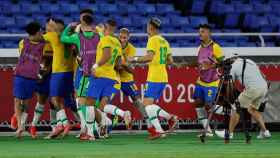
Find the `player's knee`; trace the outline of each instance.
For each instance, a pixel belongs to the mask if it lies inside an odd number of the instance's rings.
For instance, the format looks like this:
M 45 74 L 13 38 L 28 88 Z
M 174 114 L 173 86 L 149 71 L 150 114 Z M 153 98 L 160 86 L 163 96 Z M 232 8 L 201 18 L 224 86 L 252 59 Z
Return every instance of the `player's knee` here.
M 198 99 L 195 99 L 194 104 L 197 108 L 202 107 L 204 107 L 204 102 L 203 104 L 202 100 Z
M 144 98 L 143 103 L 146 107 L 147 106 L 153 104 L 154 100 L 151 98 Z
M 107 105 L 108 104 L 110 99 L 108 98 L 110 97 L 103 97 L 100 102 L 100 109 L 104 110 L 105 105 Z

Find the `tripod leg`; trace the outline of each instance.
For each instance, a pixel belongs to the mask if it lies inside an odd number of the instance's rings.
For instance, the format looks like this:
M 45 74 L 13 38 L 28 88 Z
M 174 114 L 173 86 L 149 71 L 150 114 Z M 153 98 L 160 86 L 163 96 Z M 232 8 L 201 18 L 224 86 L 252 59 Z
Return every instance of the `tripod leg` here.
M 208 117 L 206 126 L 202 132 L 202 133 L 200 137 L 201 142 L 204 143 L 205 143 L 205 141 L 207 130 L 210 125 L 210 121 L 212 118 L 215 111 L 216 111 L 215 106 L 218 103 L 220 94 L 221 94 L 222 87 L 224 83 L 224 78 L 222 78 L 220 82 L 216 96 L 214 103 L 211 107 L 211 109 L 210 113 Z
M 230 117 L 231 108 L 229 106 L 225 106 L 224 109 L 224 120 L 225 132 L 224 143 L 227 144 L 229 143 L 230 139 L 229 129 Z

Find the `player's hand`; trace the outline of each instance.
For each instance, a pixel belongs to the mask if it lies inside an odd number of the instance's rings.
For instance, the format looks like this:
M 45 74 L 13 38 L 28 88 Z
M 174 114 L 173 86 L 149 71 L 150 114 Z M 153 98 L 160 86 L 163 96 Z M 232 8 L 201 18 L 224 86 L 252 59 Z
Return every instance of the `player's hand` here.
M 71 27 L 75 27 L 79 25 L 79 23 L 77 22 L 72 22 L 68 25 Z
M 138 59 L 138 57 L 127 57 L 127 62 L 132 63 L 137 63 Z

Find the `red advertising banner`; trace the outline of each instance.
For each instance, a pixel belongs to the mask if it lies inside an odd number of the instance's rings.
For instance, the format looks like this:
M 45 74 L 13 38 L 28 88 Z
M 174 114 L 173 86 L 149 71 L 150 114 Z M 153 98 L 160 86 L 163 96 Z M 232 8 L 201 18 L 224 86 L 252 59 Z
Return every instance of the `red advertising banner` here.
M 192 95 L 194 90 L 195 84 L 197 77 L 197 70 L 194 68 L 185 67 L 183 68 L 175 68 L 173 67 L 168 69 L 169 77 L 169 81 L 163 94 L 160 100 L 156 103 L 169 112 L 174 114 L 178 116 L 182 119 L 195 119 L 196 115 L 195 110 L 193 104 Z M 13 87 L 13 70 L 9 69 L 8 70 L 0 69 L 0 108 L 1 106 L 0 115 L 0 122 L 5 121 L 9 121 L 9 119 L 13 113 L 13 97 L 12 93 Z M 116 96 L 113 103 L 123 109 L 127 109 L 131 111 L 135 119 L 141 119 L 140 114 L 132 104 L 131 100 L 127 97 L 126 97 L 121 93 Z M 274 66 L 262 66 L 261 69 L 266 76 L 269 81 L 280 81 L 280 67 Z M 143 95 L 144 88 L 147 72 L 147 68 L 139 67 L 135 69 L 134 77 L 135 75 L 136 84 Z M 36 100 L 34 98 L 32 106 L 29 109 L 31 116 L 33 112 Z M 48 119 L 48 111 L 47 109 L 42 119 Z

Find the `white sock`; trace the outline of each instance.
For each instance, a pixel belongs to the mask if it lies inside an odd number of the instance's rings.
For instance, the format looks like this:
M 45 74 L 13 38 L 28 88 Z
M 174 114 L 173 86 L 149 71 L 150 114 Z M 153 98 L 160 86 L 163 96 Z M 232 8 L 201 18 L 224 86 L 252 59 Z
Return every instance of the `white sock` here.
M 57 114 L 58 117 L 61 123 L 61 124 L 65 126 L 66 125 L 68 125 L 68 120 L 64 109 L 62 109 L 58 111 Z
M 116 105 L 107 104 L 106 106 L 105 104 L 104 111 L 105 113 L 109 113 L 110 114 L 119 116 L 123 118 L 124 116 L 124 111 L 115 106 Z
M 32 126 L 36 126 L 41 116 L 44 111 L 44 105 L 41 104 L 37 102 L 35 109 L 33 118 L 32 122 Z
M 149 118 L 150 123 L 154 126 L 157 132 L 162 133 L 164 132 L 162 128 L 158 119 L 157 110 L 154 109 L 158 109 L 153 106 L 155 105 L 149 105 L 145 107 L 145 109 Z
M 57 118 L 56 117 L 57 111 L 54 109 L 50 109 L 49 113 L 50 111 L 50 123 L 53 130 L 56 126 L 57 122 Z
M 168 120 L 171 119 L 171 115 L 164 110 L 160 107 L 157 105 L 153 104 L 153 108 L 157 111 L 158 115 L 159 116 L 164 118 Z
M 93 129 L 95 117 L 95 111 L 94 106 L 87 106 L 86 109 L 87 107 L 86 114 L 86 120 L 87 134 L 90 136 L 94 136 L 94 129 Z
M 106 116 L 105 117 L 105 122 L 106 126 L 111 126 L 112 124 L 112 120 Z
M 27 120 L 28 114 L 26 112 L 22 112 L 21 116 L 21 120 L 20 125 L 21 123 L 21 129 L 24 130 L 25 128 L 25 124 Z
M 80 118 L 81 128 L 81 129 L 85 129 L 86 127 L 86 123 L 84 114 L 86 110 L 86 109 L 85 105 L 81 105 L 77 104 L 78 108 L 77 107 L 78 111 L 78 114 Z
M 207 118 L 207 113 L 204 107 L 200 108 L 196 108 L 197 116 L 197 117 L 199 121 L 203 126 L 204 130 L 206 128 L 208 119 Z M 212 132 L 210 125 L 208 125 L 207 131 L 210 132 Z

